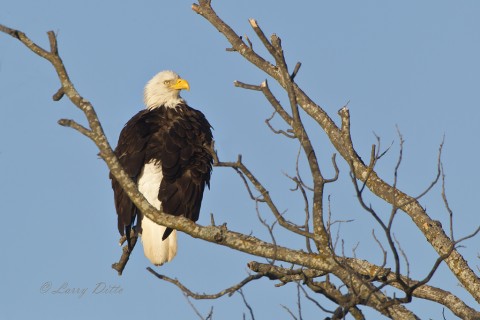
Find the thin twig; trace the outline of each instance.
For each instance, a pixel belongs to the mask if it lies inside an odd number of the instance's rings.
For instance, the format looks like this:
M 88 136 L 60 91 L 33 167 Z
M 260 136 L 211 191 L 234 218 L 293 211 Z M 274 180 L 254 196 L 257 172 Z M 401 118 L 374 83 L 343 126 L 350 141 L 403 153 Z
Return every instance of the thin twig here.
M 260 202 L 256 201 L 255 203 L 255 207 L 257 215 L 258 218 L 260 222 L 268 231 L 272 240 L 272 244 L 273 243 L 275 247 L 277 243 L 273 232 L 273 229 L 275 225 L 278 220 L 274 220 L 276 221 L 270 225 L 266 222 L 266 220 L 262 218 L 260 212 L 258 204 Z M 275 265 L 274 264 L 276 261 L 276 259 L 274 258 L 272 259 L 267 259 L 271 265 Z
M 331 161 L 335 171 L 335 176 L 333 178 L 327 179 L 324 180 L 325 183 L 332 183 L 338 180 L 340 172 L 336 162 L 336 156 L 335 152 L 332 156 Z
M 204 318 L 199 311 L 195 306 L 190 300 L 188 295 L 185 293 L 183 293 L 184 296 L 188 303 L 195 313 L 199 318 L 199 319 L 203 320 L 207 320 L 207 319 L 211 318 L 211 314 L 213 313 L 213 307 L 212 307 L 208 316 L 206 317 L 208 318 Z
M 446 208 L 449 215 L 450 235 L 450 240 L 455 241 L 454 237 L 453 218 L 453 210 L 451 209 L 447 199 L 445 188 L 446 183 L 445 182 L 445 173 L 443 167 L 443 165 L 441 165 L 442 179 L 442 189 L 441 194 L 445 207 Z
M 310 301 L 315 304 L 318 308 L 324 312 L 328 313 L 332 313 L 333 315 L 333 311 L 329 310 L 325 308 L 317 301 L 309 295 L 300 283 L 297 283 L 297 286 L 301 289 L 304 294 L 305 297 Z
M 265 122 L 270 129 L 270 130 L 276 134 L 281 134 L 287 137 L 288 138 L 293 139 L 297 138 L 293 135 L 283 130 L 277 130 L 274 128 L 273 127 L 270 122 L 274 117 L 277 112 L 276 113 L 275 109 L 271 116 L 265 120 Z
M 301 301 L 300 294 L 300 285 L 297 281 L 297 302 L 298 312 L 299 320 L 303 320 L 302 313 Z
M 295 320 L 299 320 L 298 319 L 288 307 L 282 304 L 281 303 L 281 307 L 289 313 L 291 317 Z
M 243 292 L 244 291 L 240 289 L 238 292 L 240 294 L 245 305 L 249 311 L 251 318 L 251 320 L 255 320 L 255 319 L 252 307 L 251 307 L 247 301 Z
M 410 265 L 407 254 L 406 253 L 403 249 L 400 243 L 397 239 L 393 233 L 393 236 L 395 242 L 396 242 L 398 249 L 400 252 L 405 262 L 406 266 L 406 274 L 407 278 L 410 278 Z M 408 286 L 408 283 L 407 284 Z

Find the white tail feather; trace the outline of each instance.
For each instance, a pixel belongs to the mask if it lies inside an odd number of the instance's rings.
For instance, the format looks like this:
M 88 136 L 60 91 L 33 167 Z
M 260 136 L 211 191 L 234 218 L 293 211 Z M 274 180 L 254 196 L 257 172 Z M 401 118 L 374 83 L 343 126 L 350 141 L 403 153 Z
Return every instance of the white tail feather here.
M 142 227 L 142 235 L 141 237 L 145 255 L 151 262 L 153 264 L 158 266 L 171 261 L 175 257 L 177 250 L 177 243 L 176 230 L 172 231 L 168 238 L 162 241 L 162 237 L 166 228 L 157 224 L 144 216 L 141 223 Z
M 171 233 L 167 239 L 163 240 L 162 239 L 166 227 L 157 224 L 146 217 L 140 216 L 141 226 L 142 230 L 141 235 L 145 256 L 155 265 L 159 266 L 167 262 L 169 262 L 175 257 L 177 250 L 177 239 L 175 230 Z M 160 183 L 163 177 L 160 164 L 151 162 L 145 165 L 138 180 L 138 190 L 142 193 L 152 206 L 158 209 L 161 209 L 161 203 L 158 198 Z

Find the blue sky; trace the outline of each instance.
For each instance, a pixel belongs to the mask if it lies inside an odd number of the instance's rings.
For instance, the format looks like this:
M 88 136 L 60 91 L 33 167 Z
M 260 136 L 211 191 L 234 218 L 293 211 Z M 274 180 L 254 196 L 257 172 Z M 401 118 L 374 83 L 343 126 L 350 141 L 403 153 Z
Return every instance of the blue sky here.
M 398 153 L 397 125 L 405 138 L 404 159 L 400 171 L 399 188 L 413 195 L 419 194 L 435 176 L 438 145 L 446 135 L 443 158 L 450 204 L 455 213 L 454 228 L 457 238 L 472 232 L 480 223 L 478 211 L 478 146 L 480 50 L 480 4 L 476 1 L 295 1 L 212 1 L 217 13 L 240 34 L 248 36 L 260 52 L 265 52 L 248 24 L 248 18 L 256 18 L 266 34 L 277 33 L 281 38 L 290 66 L 301 60 L 302 68 L 296 79 L 308 94 L 337 120 L 336 111 L 349 101 L 355 145 L 365 160 L 377 133 L 385 146 L 395 143 L 376 168 L 384 179 L 391 182 Z M 121 278 L 109 266 L 120 257 L 114 208 L 107 167 L 99 158 L 93 143 L 74 131 L 55 124 L 59 118 L 72 118 L 84 123 L 82 114 L 67 101 L 53 102 L 50 97 L 60 87 L 52 67 L 13 39 L 0 34 L 0 213 L 3 219 L 3 262 L 0 266 L 0 308 L 7 319 L 163 318 L 195 319 L 195 315 L 176 286 L 159 281 L 145 270 L 149 264 L 138 246 Z M 113 147 L 124 123 L 142 107 L 142 87 L 158 70 L 173 69 L 189 81 L 192 90 L 182 95 L 192 106 L 202 110 L 212 124 L 220 159 L 233 161 L 240 152 L 245 162 L 266 186 L 290 219 L 301 219 L 302 203 L 298 195 L 287 190 L 292 186 L 283 173 L 294 173 L 297 145 L 271 133 L 263 122 L 273 111 L 261 95 L 233 87 L 234 79 L 259 85 L 266 77 L 236 54 L 224 51 L 228 43 L 215 29 L 190 9 L 191 1 L 83 2 L 19 0 L 2 3 L 0 23 L 23 31 L 40 44 L 47 45 L 46 30 L 57 32 L 60 52 L 72 80 L 81 94 L 93 103 Z M 246 263 L 256 258 L 181 235 L 179 239 L 179 255 L 158 271 L 178 279 L 194 291 L 214 293 L 241 280 L 247 275 Z M 270 239 L 256 218 L 255 207 L 234 171 L 216 167 L 212 179 L 212 189 L 206 193 L 199 224 L 209 224 L 211 212 L 218 223 L 227 222 L 230 229 Z M 345 163 L 340 161 L 340 181 L 327 187 L 334 220 L 355 219 L 340 227 L 347 255 L 358 242 L 357 256 L 381 263 L 382 256 L 370 235 L 375 222 L 358 206 Z M 247 286 L 244 292 L 258 319 L 290 319 L 280 304 L 296 310 L 296 288 L 292 284 L 277 289 L 271 281 L 263 279 Z M 399 216 L 394 232 L 410 259 L 412 277 L 422 278 L 437 257 L 407 216 Z M 240 319 L 246 310 L 238 294 L 215 301 L 194 302 L 204 316 L 213 304 L 215 319 Z M 333 175 L 330 158 L 334 151 L 319 128 L 306 120 L 325 174 Z M 432 217 L 449 226 L 438 186 L 422 202 Z M 456 293 L 472 306 L 479 306 L 463 292 L 443 265 L 432 282 Z M 432 304 L 414 303 L 410 306 L 421 317 L 441 318 L 442 308 Z M 472 266 L 479 265 L 477 238 L 466 242 L 460 250 Z M 278 229 L 277 240 L 282 244 L 302 249 L 303 241 Z M 319 318 L 319 311 L 306 300 L 302 305 L 304 319 Z M 385 217 L 390 209 L 372 198 L 368 199 Z M 98 283 L 122 289 L 105 292 L 94 291 Z M 286 103 L 285 95 L 270 82 L 279 99 Z M 78 293 L 85 289 L 85 294 L 67 294 L 62 285 Z M 272 216 L 262 207 L 262 215 L 272 222 Z M 50 282 L 50 290 L 42 292 Z

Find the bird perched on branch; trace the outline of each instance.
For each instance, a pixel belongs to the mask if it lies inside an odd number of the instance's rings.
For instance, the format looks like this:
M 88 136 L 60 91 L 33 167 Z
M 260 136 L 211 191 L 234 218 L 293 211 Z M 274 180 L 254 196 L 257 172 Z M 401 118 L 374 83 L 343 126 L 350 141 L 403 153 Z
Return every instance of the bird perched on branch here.
M 144 97 L 146 108 L 138 113 L 128 121 L 120 134 L 115 153 L 126 172 L 133 180 L 150 204 L 164 213 L 176 216 L 181 216 L 198 221 L 205 185 L 209 186 L 212 167 L 212 155 L 210 151 L 212 140 L 211 126 L 202 112 L 192 108 L 180 96 L 180 90 L 189 90 L 189 83 L 171 71 L 162 71 L 153 77 L 145 86 Z M 118 220 L 118 229 L 121 235 L 125 235 L 130 249 L 130 232 L 133 227 L 141 236 L 145 256 L 155 265 L 159 266 L 173 259 L 177 251 L 177 242 L 176 231 L 157 224 L 142 214 L 128 197 L 118 182 L 110 174 Z

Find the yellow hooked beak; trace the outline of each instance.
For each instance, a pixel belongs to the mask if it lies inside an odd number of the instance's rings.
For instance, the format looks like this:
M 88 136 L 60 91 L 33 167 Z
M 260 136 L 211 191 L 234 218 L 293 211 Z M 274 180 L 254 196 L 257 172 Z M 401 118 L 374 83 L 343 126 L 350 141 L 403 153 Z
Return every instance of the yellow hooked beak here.
M 177 80 L 170 86 L 171 89 L 180 90 L 184 89 L 185 90 L 190 90 L 190 87 L 188 81 L 184 79 L 181 78 Z

